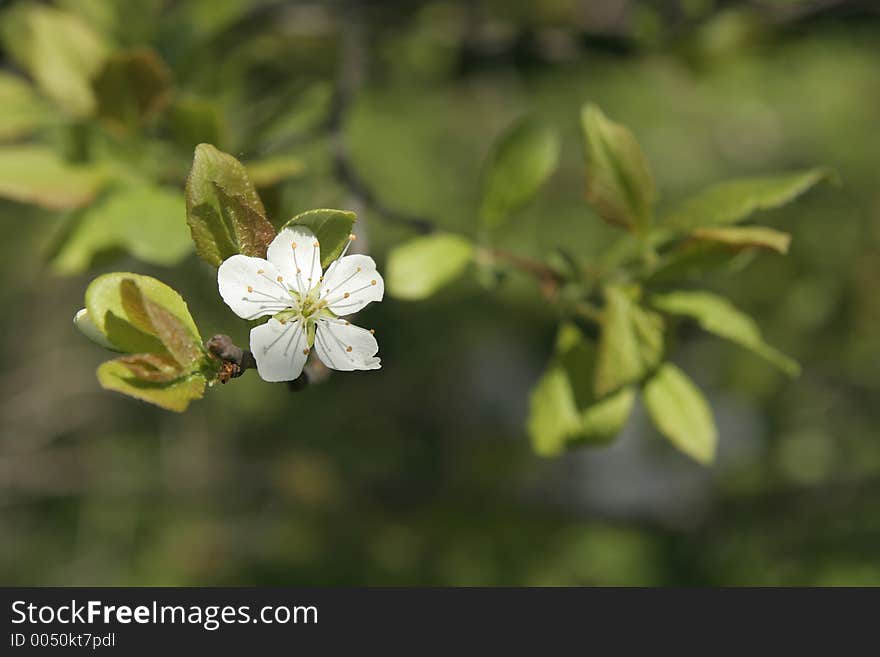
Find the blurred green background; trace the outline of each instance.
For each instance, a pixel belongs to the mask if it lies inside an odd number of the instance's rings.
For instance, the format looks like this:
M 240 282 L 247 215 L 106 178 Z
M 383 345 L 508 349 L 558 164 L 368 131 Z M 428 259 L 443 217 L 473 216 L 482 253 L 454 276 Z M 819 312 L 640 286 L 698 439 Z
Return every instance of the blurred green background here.
M 181 193 L 193 145 L 205 135 L 244 161 L 274 156 L 296 157 L 303 169 L 260 190 L 276 224 L 309 207 L 351 207 L 381 271 L 388 249 L 415 232 L 369 203 L 338 175 L 333 156 L 341 147 L 380 205 L 473 236 L 481 166 L 494 138 L 517 117 L 531 110 L 563 134 L 562 165 L 536 202 L 519 215 L 502 240 L 512 250 L 540 258 L 564 243 L 587 255 L 601 254 L 616 234 L 584 204 L 580 104 L 593 101 L 636 133 L 653 164 L 665 205 L 720 179 L 828 164 L 840 174 L 841 186 L 826 186 L 761 219 L 795 235 L 790 256 L 762 255 L 742 273 L 703 280 L 759 319 L 769 340 L 802 362 L 804 374 L 793 382 L 744 350 L 695 331 L 683 335 L 672 357 L 706 390 L 720 429 L 719 458 L 710 469 L 687 460 L 656 434 L 640 409 L 612 447 L 575 450 L 553 461 L 533 456 L 524 428 L 529 392 L 551 353 L 556 320 L 531 281 L 513 274 L 498 291 L 486 291 L 470 278 L 419 304 L 388 299 L 363 311 L 358 322 L 376 329 L 384 366 L 379 372 L 339 375 L 297 394 L 249 373 L 175 415 L 100 389 L 93 370 L 107 355 L 83 339 L 70 323 L 90 279 L 102 271 L 132 271 L 156 276 L 184 294 L 204 335 L 227 332 L 244 345 L 248 329 L 220 301 L 214 270 L 190 255 L 175 267 L 158 267 L 114 251 L 87 257 L 79 271 L 58 264 L 59 245 L 76 225 L 77 214 L 0 200 L 2 374 L 0 378 L 0 584 L 33 585 L 880 585 L 880 168 L 880 11 L 876 3 L 855 1 L 585 0 L 320 3 L 224 0 L 56 2 L 116 49 L 149 45 L 166 64 L 173 91 L 164 114 L 127 133 L 91 116 L 53 109 L 55 119 L 16 140 L 48 144 L 66 157 L 145 172 Z M 6 36 L 2 70 L 26 78 Z M 196 106 L 210 119 L 173 121 Z M 3 2 L 4 12 L 36 3 Z

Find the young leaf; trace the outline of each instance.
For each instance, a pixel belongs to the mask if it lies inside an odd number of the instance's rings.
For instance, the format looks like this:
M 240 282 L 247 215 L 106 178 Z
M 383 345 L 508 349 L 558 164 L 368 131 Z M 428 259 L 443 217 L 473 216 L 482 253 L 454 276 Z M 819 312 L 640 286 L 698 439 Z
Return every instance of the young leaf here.
M 386 281 L 389 294 L 400 299 L 411 300 L 420 300 L 428 297 L 460 275 L 473 259 L 474 245 L 466 239 L 456 235 L 441 233 L 435 233 L 422 237 L 418 237 L 392 249 L 388 256 Z
M 681 451 L 702 464 L 710 464 L 714 459 L 717 440 L 717 432 L 709 405 L 700 391 L 680 369 L 669 363 L 664 363 L 646 383 L 643 390 L 644 402 L 649 415 L 657 429 Z
M 136 274 L 116 272 L 100 276 L 93 281 L 86 290 L 86 307 L 88 314 L 98 331 L 120 350 L 129 353 L 146 353 L 165 354 L 169 353 L 149 316 L 132 304 L 130 294 L 123 295 L 125 281 L 133 281 L 144 296 L 175 317 L 186 330 L 193 343 L 201 344 L 202 340 L 185 302 L 179 294 L 163 283 L 153 278 Z
M 42 91 L 67 112 L 76 117 L 84 117 L 94 112 L 95 100 L 89 81 L 101 67 L 108 51 L 108 45 L 87 24 L 74 14 L 36 3 L 20 3 L 5 12 L 0 19 L 0 35 L 7 50 L 21 67 L 28 71 Z
M 43 146 L 18 145 L 0 147 L 0 197 L 23 203 L 33 204 L 52 210 L 73 209 L 88 204 L 94 198 L 105 182 L 105 174 L 92 167 L 67 165 L 53 150 Z
M 186 223 L 186 207 L 179 193 L 152 185 L 117 189 L 95 204 L 84 210 L 57 248 L 53 261 L 54 268 L 61 273 L 70 274 L 84 271 L 90 266 L 97 255 L 114 248 L 121 248 L 142 261 L 165 266 L 177 265 L 192 249 L 192 243 Z
M 152 49 L 142 47 L 135 49 L 114 53 L 108 60 L 93 84 L 97 100 L 98 115 L 113 126 L 120 129 L 132 128 L 145 123 L 166 108 L 171 98 L 171 74 L 166 65 Z
M 175 314 L 154 302 L 143 292 L 133 279 L 125 279 L 120 282 L 120 298 L 127 317 L 140 328 L 159 338 L 165 349 L 179 366 L 185 370 L 191 369 L 204 355 L 201 346 L 201 340 L 192 334 L 189 329 Z
M 625 127 L 610 120 L 594 105 L 587 105 L 582 109 L 581 120 L 587 159 L 587 198 L 602 218 L 610 223 L 643 233 L 647 231 L 652 221 L 653 207 L 656 196 L 655 183 L 648 161 L 632 133 Z
M 170 356 L 154 354 L 134 354 L 117 358 L 117 362 L 124 364 L 134 377 L 143 381 L 153 383 L 169 383 L 181 378 L 185 372 L 179 363 Z
M 791 234 L 761 226 L 725 226 L 723 227 L 714 227 L 698 228 L 691 233 L 690 237 L 699 241 L 718 243 L 727 245 L 738 250 L 746 248 L 757 247 L 771 250 L 784 255 L 788 252 L 791 240 Z
M 631 386 L 625 387 L 606 397 L 597 399 L 593 393 L 592 378 L 595 362 L 595 351 L 575 325 L 565 324 L 560 329 L 554 358 L 533 389 L 530 400 L 530 410 L 527 426 L 535 452 L 547 456 L 558 454 L 567 446 L 575 443 L 606 444 L 619 433 L 629 416 L 635 397 L 635 389 Z
M 14 139 L 30 134 L 48 122 L 50 113 L 44 102 L 35 94 L 30 84 L 20 77 L 0 71 L 0 139 Z
M 754 320 L 731 304 L 727 299 L 708 292 L 695 292 L 679 291 L 666 294 L 653 296 L 651 302 L 654 307 L 670 314 L 687 316 L 695 319 L 704 330 L 736 343 L 761 356 L 778 367 L 790 376 L 797 376 L 801 368 L 795 361 L 764 342 L 759 328 Z
M 739 179 L 713 185 L 685 202 L 663 220 L 663 224 L 680 232 L 687 232 L 699 227 L 728 225 L 740 222 L 756 211 L 772 209 L 790 202 L 823 180 L 832 178 L 831 170 L 824 168 L 816 168 L 805 171 L 769 177 Z
M 344 247 L 348 243 L 356 216 L 354 212 L 331 209 L 315 209 L 297 215 L 288 221 L 284 226 L 298 225 L 310 229 L 316 236 L 320 244 L 321 260 L 322 267 L 326 267 L 340 255 Z
M 238 160 L 208 144 L 200 144 L 196 147 L 192 168 L 186 183 L 186 196 L 187 218 L 198 254 L 206 261 L 216 266 L 232 255 L 239 253 L 250 256 L 265 257 L 267 247 L 275 235 L 274 228 L 267 218 L 263 205 L 243 166 Z
M 513 125 L 496 141 L 489 156 L 483 184 L 483 194 L 481 216 L 484 222 L 490 226 L 499 226 L 507 220 L 511 214 L 528 203 L 557 167 L 560 149 L 560 142 L 557 134 L 531 117 L 525 117 Z
M 641 308 L 636 302 L 631 291 L 620 286 L 607 286 L 604 291 L 606 304 L 600 322 L 600 334 L 594 384 L 595 395 L 602 397 L 614 392 L 628 384 L 636 382 L 652 371 L 659 364 L 663 350 L 663 320 L 658 314 Z
M 170 411 L 183 412 L 192 400 L 203 398 L 206 383 L 205 378 L 198 374 L 186 374 L 170 381 L 154 381 L 147 377 L 139 376 L 137 372 L 143 373 L 130 356 L 104 362 L 97 370 L 97 376 L 101 386 L 150 403 Z

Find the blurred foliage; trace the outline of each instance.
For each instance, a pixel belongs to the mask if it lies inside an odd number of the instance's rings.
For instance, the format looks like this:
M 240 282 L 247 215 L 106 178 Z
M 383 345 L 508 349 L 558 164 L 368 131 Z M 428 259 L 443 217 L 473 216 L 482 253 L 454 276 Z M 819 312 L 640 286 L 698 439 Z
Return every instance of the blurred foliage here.
M 878 584 L 880 446 L 877 435 L 880 208 L 875 184 L 880 94 L 877 9 L 864 2 L 448 2 L 359 4 L 248 2 L 56 2 L 55 7 L 23 1 L 5 3 L 0 109 L 0 179 L 5 347 L 0 445 L 0 561 L 5 584 Z M 464 280 L 417 305 L 389 300 L 363 315 L 377 326 L 384 363 L 378 377 L 340 376 L 297 395 L 247 375 L 178 416 L 102 391 L 88 373 L 103 357 L 69 328 L 84 287 L 94 273 L 120 269 L 155 274 L 187 298 L 204 335 L 227 330 L 242 344 L 247 330 L 230 323 L 209 268 L 181 252 L 178 268 L 157 270 L 151 252 L 130 254 L 93 219 L 117 194 L 180 198 L 194 146 L 209 141 L 253 167 L 278 156 L 301 162 L 259 189 L 268 216 L 279 224 L 308 207 L 353 207 L 380 267 L 390 249 L 415 235 L 398 214 L 429 218 L 445 232 L 476 236 L 485 162 L 498 135 L 525 114 L 560 131 L 559 167 L 539 196 L 493 236 L 500 248 L 551 261 L 573 243 L 588 263 L 630 256 L 610 248 L 618 235 L 584 204 L 583 157 L 577 107 L 592 101 L 638 136 L 662 192 L 658 216 L 667 217 L 707 183 L 828 163 L 844 183 L 761 217 L 793 237 L 786 259 L 728 247 L 743 235 L 702 236 L 675 269 L 759 319 L 763 337 L 803 364 L 803 375 L 793 382 L 749 355 L 684 326 L 666 352 L 705 392 L 718 424 L 718 455 L 713 469 L 701 470 L 659 442 L 638 403 L 615 445 L 543 461 L 533 457 L 523 429 L 530 386 L 560 353 L 550 355 L 557 323 L 528 278 L 510 275 L 492 293 Z M 354 24 L 363 36 L 361 86 L 340 117 L 335 102 L 344 33 Z M 142 61 L 153 93 L 132 92 L 127 102 L 100 109 L 101 85 L 119 84 L 119 69 Z M 336 164 L 340 140 L 362 181 L 353 187 Z M 701 253 L 721 243 L 728 257 L 713 271 L 701 266 Z M 49 178 L 65 193 L 45 193 Z

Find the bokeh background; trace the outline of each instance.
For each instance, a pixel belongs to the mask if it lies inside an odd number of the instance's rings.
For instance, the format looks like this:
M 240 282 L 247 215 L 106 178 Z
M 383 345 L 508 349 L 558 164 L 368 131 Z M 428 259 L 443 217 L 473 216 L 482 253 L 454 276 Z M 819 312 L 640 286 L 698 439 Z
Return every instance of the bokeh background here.
M 137 137 L 151 142 L 117 139 L 135 167 L 161 167 L 166 184 L 181 190 L 195 140 L 205 132 L 242 160 L 282 154 L 302 161 L 302 172 L 261 190 L 276 223 L 312 206 L 358 209 L 359 228 L 382 269 L 388 248 L 415 234 L 399 215 L 423 217 L 446 229 L 475 235 L 479 174 L 493 139 L 518 116 L 532 111 L 563 134 L 562 165 L 534 204 L 519 214 L 503 238 L 504 246 L 540 258 L 562 242 L 587 255 L 600 254 L 616 235 L 584 203 L 579 107 L 588 100 L 633 129 L 649 156 L 667 207 L 714 180 L 828 164 L 842 180 L 761 219 L 795 235 L 790 256 L 763 255 L 742 273 L 703 280 L 759 319 L 769 340 L 801 361 L 805 372 L 793 382 L 742 349 L 695 331 L 684 334 L 673 357 L 706 391 L 720 427 L 720 458 L 708 469 L 687 460 L 657 435 L 639 409 L 613 447 L 575 450 L 552 461 L 534 456 L 524 429 L 529 391 L 550 356 L 556 321 L 531 280 L 512 274 L 499 290 L 487 291 L 471 276 L 424 303 L 387 300 L 362 312 L 360 323 L 376 328 L 384 367 L 378 372 L 338 375 L 296 394 L 249 373 L 175 415 L 100 389 L 93 370 L 107 355 L 78 335 L 70 321 L 91 278 L 105 270 L 154 274 L 185 295 L 204 335 L 227 332 L 244 345 L 248 329 L 221 304 L 213 270 L 191 254 L 178 266 L 157 268 L 115 251 L 90 260 L 84 271 L 63 273 L 53 259 L 74 215 L 0 200 L 0 332 L 0 584 L 41 585 L 880 585 L 880 38 L 880 7 L 873 1 L 569 0 L 453 2 L 92 1 L 57 2 L 117 47 L 149 45 L 172 73 L 173 103 L 201 102 L 218 124 L 177 133 L 159 119 Z M 67 153 L 82 131 L 104 131 L 97 119 L 76 119 L 31 137 Z M 354 185 L 333 162 L 344 151 L 359 180 Z M 2 69 L 21 73 L 4 49 Z

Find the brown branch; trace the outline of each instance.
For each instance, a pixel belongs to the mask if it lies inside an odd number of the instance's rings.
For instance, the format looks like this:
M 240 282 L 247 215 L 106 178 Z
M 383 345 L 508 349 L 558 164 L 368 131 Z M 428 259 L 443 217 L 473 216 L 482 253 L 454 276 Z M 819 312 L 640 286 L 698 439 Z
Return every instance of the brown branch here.
M 247 369 L 257 369 L 256 361 L 251 351 L 243 349 L 237 346 L 228 335 L 218 334 L 206 341 L 205 346 L 209 353 L 221 362 L 221 368 L 218 379 L 223 385 L 233 378 L 239 378 Z M 296 380 L 286 382 L 290 390 L 295 392 L 302 390 L 308 386 L 312 379 L 320 379 L 321 373 L 316 371 L 315 376 L 310 376 L 308 365 Z

